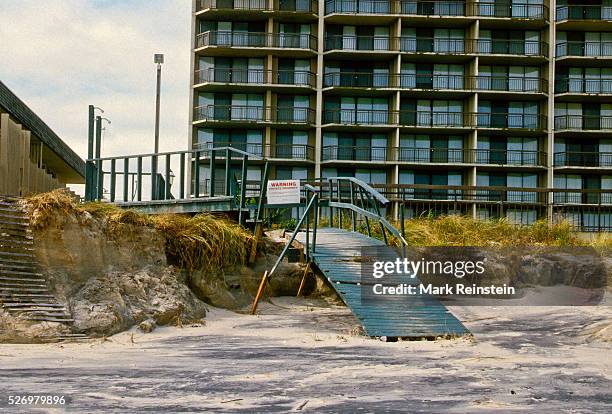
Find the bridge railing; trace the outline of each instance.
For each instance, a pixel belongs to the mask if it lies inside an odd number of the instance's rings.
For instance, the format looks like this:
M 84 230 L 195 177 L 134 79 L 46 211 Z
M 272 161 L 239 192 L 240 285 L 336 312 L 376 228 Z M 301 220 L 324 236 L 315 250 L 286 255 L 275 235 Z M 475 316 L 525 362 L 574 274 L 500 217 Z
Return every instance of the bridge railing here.
M 249 160 L 263 160 L 258 156 L 233 147 L 218 147 L 191 150 L 87 159 L 88 170 L 92 172 L 86 182 L 88 201 L 105 201 L 124 204 L 173 200 L 192 198 L 210 198 L 219 196 L 236 197 L 240 204 L 240 216 L 241 222 L 247 196 L 247 173 Z M 190 165 L 191 177 L 187 174 Z M 239 170 L 240 176 L 235 176 Z M 215 176 L 221 173 L 221 177 Z M 205 173 L 205 177 L 200 176 Z

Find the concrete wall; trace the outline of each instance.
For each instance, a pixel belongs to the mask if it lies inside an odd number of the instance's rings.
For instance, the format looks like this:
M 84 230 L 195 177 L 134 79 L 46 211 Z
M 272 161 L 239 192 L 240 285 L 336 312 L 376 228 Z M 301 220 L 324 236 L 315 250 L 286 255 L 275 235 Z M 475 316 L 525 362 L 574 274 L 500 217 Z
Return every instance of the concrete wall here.
M 54 189 L 66 186 L 46 171 L 42 163 L 42 153 L 44 149 L 42 144 L 35 143 L 30 132 L 11 119 L 9 114 L 0 114 L 0 194 L 15 196 L 25 196 L 37 193 L 50 191 Z

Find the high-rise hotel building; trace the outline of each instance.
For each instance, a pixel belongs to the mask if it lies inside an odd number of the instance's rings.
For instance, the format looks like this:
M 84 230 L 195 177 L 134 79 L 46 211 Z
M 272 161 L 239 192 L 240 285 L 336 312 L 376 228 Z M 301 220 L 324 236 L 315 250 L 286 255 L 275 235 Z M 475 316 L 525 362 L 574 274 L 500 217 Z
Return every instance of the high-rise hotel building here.
M 404 201 L 406 215 L 463 213 L 481 217 L 505 217 L 517 223 L 528 223 L 540 218 L 566 217 L 583 230 L 611 230 L 612 221 L 612 0 L 417 1 L 413 0 L 193 0 L 191 148 L 232 145 L 271 160 L 271 178 L 308 178 L 332 176 L 353 176 L 377 186 L 392 199 Z M 209 165 L 202 161 L 200 175 L 202 194 L 209 185 Z M 248 179 L 258 180 L 263 170 L 256 163 L 249 168 Z

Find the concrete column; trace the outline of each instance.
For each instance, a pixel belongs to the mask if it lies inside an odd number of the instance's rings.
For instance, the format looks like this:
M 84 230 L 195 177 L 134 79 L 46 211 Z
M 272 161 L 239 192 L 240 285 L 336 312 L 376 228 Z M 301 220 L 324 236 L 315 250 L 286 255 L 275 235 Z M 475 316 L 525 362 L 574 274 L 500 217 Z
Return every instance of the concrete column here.
M 316 96 L 315 141 L 315 177 L 321 177 L 321 158 L 323 134 L 321 129 L 323 118 L 323 96 L 322 91 L 323 87 L 324 65 L 324 60 L 323 56 L 324 48 L 324 26 L 325 4 L 324 0 L 319 2 L 317 33 L 317 68 L 316 91 Z
M 554 128 L 554 96 L 555 74 L 555 55 L 556 33 L 556 1 L 550 0 L 550 22 L 548 28 L 548 34 L 549 52 L 548 56 L 549 60 L 547 78 L 548 76 L 548 88 L 547 111 L 545 112 L 547 116 L 547 128 L 548 132 L 546 136 L 545 149 L 547 153 L 547 168 L 545 178 L 545 187 L 549 190 L 546 197 L 547 207 L 547 218 L 550 224 L 553 219 L 553 194 L 551 190 L 554 186 Z

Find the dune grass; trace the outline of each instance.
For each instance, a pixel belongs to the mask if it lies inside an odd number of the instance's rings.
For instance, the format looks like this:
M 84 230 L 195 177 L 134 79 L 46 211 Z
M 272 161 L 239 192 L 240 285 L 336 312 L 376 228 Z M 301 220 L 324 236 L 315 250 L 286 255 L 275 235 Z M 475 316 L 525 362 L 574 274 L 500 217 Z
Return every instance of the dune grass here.
M 136 226 L 154 228 L 165 238 L 166 254 L 175 259 L 180 266 L 189 270 L 198 269 L 214 271 L 225 267 L 246 263 L 249 248 L 252 242 L 252 236 L 246 229 L 224 218 L 205 213 L 192 216 L 167 214 L 153 215 L 146 215 L 133 210 L 119 208 L 111 204 L 99 202 L 80 204 L 64 190 L 56 190 L 52 192 L 36 195 L 25 200 L 31 219 L 31 224 L 34 229 L 42 229 L 52 224 L 59 215 L 72 215 L 83 221 L 87 214 L 104 221 L 106 233 L 110 236 L 130 234 Z
M 515 226 L 506 219 L 494 220 L 479 220 L 464 216 L 452 216 L 426 217 L 404 220 L 406 242 L 412 246 L 495 246 L 499 247 L 522 246 L 589 246 L 605 248 L 612 248 L 612 238 L 610 234 L 600 234 L 591 239 L 582 238 L 572 228 L 569 222 L 565 221 L 550 225 L 544 219 L 527 226 Z M 382 233 L 380 225 L 376 221 L 370 220 L 370 229 L 372 236 L 382 240 Z M 365 221 L 359 219 L 356 230 L 367 235 L 367 227 Z M 342 228 L 351 229 L 350 217 L 347 213 L 343 218 Z M 387 233 L 391 244 L 399 245 L 399 241 Z M 399 230 L 401 226 L 400 221 L 390 221 Z M 322 218 L 323 226 L 327 226 L 330 221 L 326 218 Z M 333 225 L 338 226 L 337 219 Z

